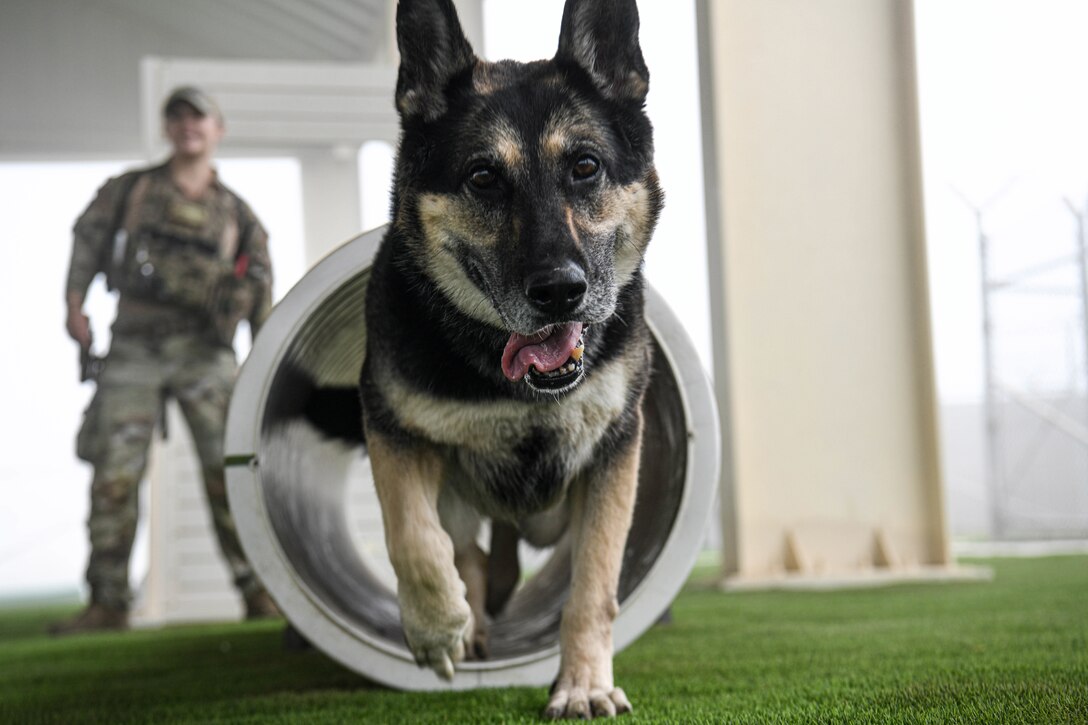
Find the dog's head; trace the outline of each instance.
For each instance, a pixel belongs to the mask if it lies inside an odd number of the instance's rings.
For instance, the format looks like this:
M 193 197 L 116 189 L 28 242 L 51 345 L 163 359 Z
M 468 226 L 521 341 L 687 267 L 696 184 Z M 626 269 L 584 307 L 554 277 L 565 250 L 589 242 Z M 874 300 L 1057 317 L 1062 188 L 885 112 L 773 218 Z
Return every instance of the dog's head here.
M 554 59 L 524 64 L 512 61 L 486 62 L 476 58 L 462 31 L 451 0 L 399 0 L 396 31 L 401 57 L 396 97 L 402 125 L 394 194 L 394 224 L 417 248 L 412 250 L 422 269 L 462 313 L 510 334 L 500 363 L 507 379 L 524 380 L 536 389 L 559 392 L 573 388 L 583 377 L 582 338 L 586 327 L 612 317 L 621 290 L 636 278 L 663 201 L 653 164 L 652 127 L 644 112 L 649 77 L 638 42 L 639 20 L 634 0 L 567 0 Z

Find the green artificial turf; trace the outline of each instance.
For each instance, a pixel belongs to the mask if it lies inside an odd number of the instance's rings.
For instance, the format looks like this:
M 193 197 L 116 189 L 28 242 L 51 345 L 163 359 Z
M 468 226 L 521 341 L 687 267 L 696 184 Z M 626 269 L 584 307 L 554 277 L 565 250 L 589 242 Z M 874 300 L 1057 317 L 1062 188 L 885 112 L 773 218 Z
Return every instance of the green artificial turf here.
M 833 592 L 753 592 L 724 594 L 710 589 L 699 573 L 673 605 L 673 624 L 657 626 L 616 658 L 615 674 L 636 708 L 621 723 L 1055 723 L 1088 722 L 1088 556 L 986 560 L 997 574 L 992 582 L 911 585 Z M 282 623 L 190 626 L 53 640 L 43 633 L 45 624 L 72 608 L 0 609 L 0 723 L 359 723 L 537 722 L 546 697 L 544 689 L 508 689 L 453 693 L 402 693 L 371 685 L 316 651 L 288 652 L 281 648 Z

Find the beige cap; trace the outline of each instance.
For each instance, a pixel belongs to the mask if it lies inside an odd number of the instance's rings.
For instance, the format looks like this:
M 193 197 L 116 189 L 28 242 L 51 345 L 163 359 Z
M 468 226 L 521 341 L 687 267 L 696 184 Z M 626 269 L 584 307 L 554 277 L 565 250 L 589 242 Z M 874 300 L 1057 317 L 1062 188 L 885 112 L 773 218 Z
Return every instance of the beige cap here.
M 221 119 L 221 113 L 217 103 L 206 92 L 194 86 L 183 86 L 174 89 L 163 104 L 162 111 L 164 116 L 168 115 L 172 108 L 179 103 L 185 103 L 191 106 L 199 113 L 205 116 L 212 115 Z

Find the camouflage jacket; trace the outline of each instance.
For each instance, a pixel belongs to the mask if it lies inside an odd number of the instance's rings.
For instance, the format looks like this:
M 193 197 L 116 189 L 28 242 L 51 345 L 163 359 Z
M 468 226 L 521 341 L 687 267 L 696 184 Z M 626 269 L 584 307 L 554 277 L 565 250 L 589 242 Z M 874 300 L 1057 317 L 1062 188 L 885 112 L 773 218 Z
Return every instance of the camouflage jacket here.
M 202 197 L 196 200 L 186 197 L 172 179 L 166 164 L 132 171 L 107 181 L 75 223 L 72 253 L 66 290 L 84 296 L 95 275 L 104 273 L 121 294 L 115 327 L 152 330 L 211 327 L 220 341 L 229 344 L 238 320 L 247 319 L 255 335 L 271 308 L 271 270 L 266 231 L 245 202 L 216 178 Z M 118 224 L 123 231 L 118 240 L 113 233 Z

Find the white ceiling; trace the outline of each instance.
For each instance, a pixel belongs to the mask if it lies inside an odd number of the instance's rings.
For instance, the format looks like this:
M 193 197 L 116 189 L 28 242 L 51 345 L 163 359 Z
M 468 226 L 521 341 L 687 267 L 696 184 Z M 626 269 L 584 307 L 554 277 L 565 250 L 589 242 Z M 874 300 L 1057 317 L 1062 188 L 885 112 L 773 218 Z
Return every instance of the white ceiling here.
M 0 5 L 0 159 L 140 158 L 142 151 L 140 122 L 140 60 L 145 57 L 340 63 L 380 62 L 390 58 L 388 47 L 391 0 L 1 0 Z
M 142 23 L 193 47 L 208 47 L 240 58 L 357 62 L 368 62 L 384 45 L 386 37 L 386 0 L 181 0 L 98 0 L 115 13 L 141 19 Z

